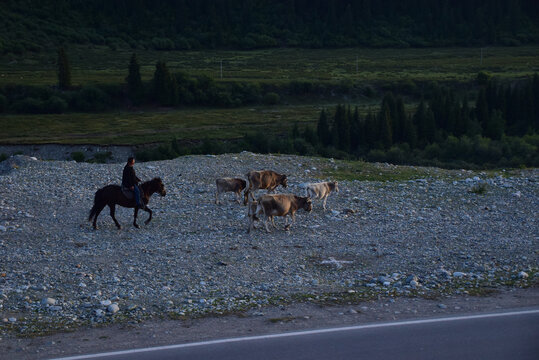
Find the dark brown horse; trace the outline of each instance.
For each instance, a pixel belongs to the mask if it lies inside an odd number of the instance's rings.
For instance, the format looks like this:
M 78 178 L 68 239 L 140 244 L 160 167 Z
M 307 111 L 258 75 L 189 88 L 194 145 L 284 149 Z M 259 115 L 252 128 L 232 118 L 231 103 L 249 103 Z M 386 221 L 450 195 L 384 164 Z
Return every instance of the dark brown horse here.
M 129 208 L 135 208 L 133 225 L 137 228 L 139 228 L 139 226 L 136 222 L 139 209 L 136 205 L 135 199 L 129 199 L 123 194 L 120 185 L 108 185 L 95 192 L 94 203 L 89 215 L 89 221 L 93 221 L 93 225 L 94 229 L 97 229 L 96 222 L 98 216 L 105 206 L 109 206 L 110 210 L 110 214 L 119 230 L 121 227 L 115 216 L 115 206 L 118 205 Z M 163 184 L 161 178 L 155 178 L 139 185 L 143 202 L 145 206 L 144 210 L 149 213 L 149 218 L 144 222 L 147 224 L 152 220 L 152 211 L 146 206 L 149 202 L 150 196 L 157 192 L 162 196 L 167 195 Z

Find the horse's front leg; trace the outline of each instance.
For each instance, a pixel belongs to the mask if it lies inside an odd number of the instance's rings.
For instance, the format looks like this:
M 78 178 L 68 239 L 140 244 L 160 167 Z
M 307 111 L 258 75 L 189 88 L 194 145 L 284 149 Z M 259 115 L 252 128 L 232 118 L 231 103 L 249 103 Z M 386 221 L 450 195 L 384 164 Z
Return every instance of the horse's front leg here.
M 153 212 L 152 211 L 151 209 L 146 206 L 144 209 L 145 211 L 149 213 L 149 217 L 145 222 L 146 225 L 151 221 Z
M 134 212 L 134 219 L 133 223 L 134 227 L 139 228 L 141 227 L 136 223 L 139 209 L 138 207 L 135 207 Z
M 112 218 L 118 229 L 121 229 L 121 226 L 115 217 L 115 205 L 109 205 L 110 211 L 110 215 Z

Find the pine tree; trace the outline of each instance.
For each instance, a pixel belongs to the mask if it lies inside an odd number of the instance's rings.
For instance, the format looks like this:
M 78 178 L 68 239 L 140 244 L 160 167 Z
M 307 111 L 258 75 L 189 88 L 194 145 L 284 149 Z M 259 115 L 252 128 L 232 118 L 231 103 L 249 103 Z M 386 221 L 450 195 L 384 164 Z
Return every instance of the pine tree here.
M 458 115 L 456 118 L 454 134 L 457 137 L 459 137 L 466 134 L 469 126 L 470 118 L 470 111 L 468 105 L 468 101 L 465 97 L 462 101 L 462 105 L 459 109 Z
M 295 139 L 300 137 L 300 133 L 298 125 L 298 123 L 296 122 L 293 127 L 292 132 L 292 138 Z
M 425 104 L 422 99 L 415 113 L 413 118 L 417 131 L 417 135 L 418 143 L 421 147 L 425 146 L 427 142 L 426 127 L 426 108 Z
M 389 149 L 392 144 L 392 135 L 390 110 L 387 106 L 382 112 L 379 120 L 380 122 L 380 142 L 384 149 Z
M 158 61 L 156 65 L 156 69 L 154 73 L 153 86 L 155 99 L 162 105 L 167 106 L 171 106 L 177 104 L 178 90 L 176 82 L 172 75 L 170 73 L 167 67 L 165 62 Z
M 405 138 L 406 136 L 405 123 L 407 119 L 404 104 L 402 97 L 398 97 L 396 101 L 396 111 L 395 116 L 391 119 L 395 121 L 393 127 L 394 128 L 393 137 L 393 142 L 395 143 L 406 142 Z
M 484 88 L 482 88 L 479 93 L 477 98 L 475 111 L 477 120 L 482 129 L 485 129 L 486 123 L 487 123 L 489 119 L 489 115 L 488 106 L 486 98 L 486 93 Z
M 370 110 L 365 120 L 364 132 L 365 140 L 364 144 L 365 144 L 364 148 L 366 153 L 370 149 L 374 148 L 379 139 L 379 133 L 377 125 L 376 117 Z
M 356 106 L 350 122 L 350 149 L 354 152 L 358 151 L 360 146 L 364 144 L 362 140 L 363 132 L 361 120 L 359 116 L 358 107 Z
M 392 145 L 393 141 L 393 130 L 391 114 L 391 99 L 392 98 L 388 98 L 390 101 L 383 101 L 381 110 L 379 116 L 379 126 L 380 130 L 379 133 L 380 137 L 379 140 L 382 146 L 387 149 Z
M 317 126 L 317 132 L 318 138 L 321 144 L 325 146 L 326 146 L 330 145 L 331 139 L 331 135 L 327 118 L 325 110 L 323 109 L 320 114 L 320 115 Z
M 71 86 L 71 76 L 70 65 L 68 60 L 67 55 L 63 47 L 58 49 L 58 84 L 60 89 L 65 90 L 69 89 Z
M 492 114 L 489 118 L 484 130 L 485 136 L 490 138 L 494 140 L 500 140 L 504 133 L 504 126 L 505 128 L 503 116 L 500 110 L 494 110 Z
M 415 148 L 417 145 L 417 131 L 416 129 L 411 115 L 406 117 L 404 124 L 404 136 L 402 140 L 402 141 L 407 143 L 409 144 L 411 148 Z
M 130 60 L 128 71 L 128 76 L 126 77 L 127 87 L 127 93 L 128 97 L 133 104 L 137 105 L 141 103 L 144 91 L 141 79 L 140 71 L 140 67 L 138 63 L 137 58 L 134 52 Z

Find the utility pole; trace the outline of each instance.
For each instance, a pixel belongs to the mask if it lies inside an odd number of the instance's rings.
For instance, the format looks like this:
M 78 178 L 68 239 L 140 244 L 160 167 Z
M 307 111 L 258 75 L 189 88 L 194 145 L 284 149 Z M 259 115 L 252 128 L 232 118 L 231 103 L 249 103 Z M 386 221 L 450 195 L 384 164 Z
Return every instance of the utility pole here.
M 482 67 L 483 57 L 483 48 L 481 48 L 481 51 L 480 64 Z

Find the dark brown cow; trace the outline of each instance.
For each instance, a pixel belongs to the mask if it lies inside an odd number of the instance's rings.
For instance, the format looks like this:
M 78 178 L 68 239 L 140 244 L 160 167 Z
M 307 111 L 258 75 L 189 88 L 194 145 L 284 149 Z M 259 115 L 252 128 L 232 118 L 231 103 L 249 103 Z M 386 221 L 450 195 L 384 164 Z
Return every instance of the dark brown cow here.
M 265 220 L 265 225 L 267 232 L 270 232 L 268 225 L 268 220 L 271 220 L 274 227 L 273 218 L 275 216 L 285 216 L 285 229 L 288 230 L 295 220 L 295 214 L 298 209 L 303 209 L 308 212 L 312 211 L 312 201 L 307 197 L 303 197 L 290 194 L 267 194 L 259 197 L 256 203 L 257 205 L 254 215 L 255 216 L 250 217 L 250 222 L 248 232 L 254 227 L 254 221 L 253 217 L 264 214 Z M 291 219 L 291 223 L 289 226 L 287 215 L 290 215 Z
M 277 186 L 282 185 L 285 189 L 287 186 L 287 176 L 276 172 L 271 170 L 264 170 L 260 171 L 250 171 L 246 176 L 249 181 L 249 186 L 246 190 L 244 194 L 244 205 L 247 205 L 249 193 L 251 196 L 252 200 L 255 200 L 253 193 L 255 190 L 262 189 L 268 189 L 268 193 L 274 191 Z
M 215 203 L 220 204 L 219 197 L 220 194 L 226 192 L 235 192 L 238 204 L 240 203 L 241 195 L 242 190 L 246 188 L 246 181 L 240 178 L 220 178 L 216 180 L 216 187 L 217 187 Z

